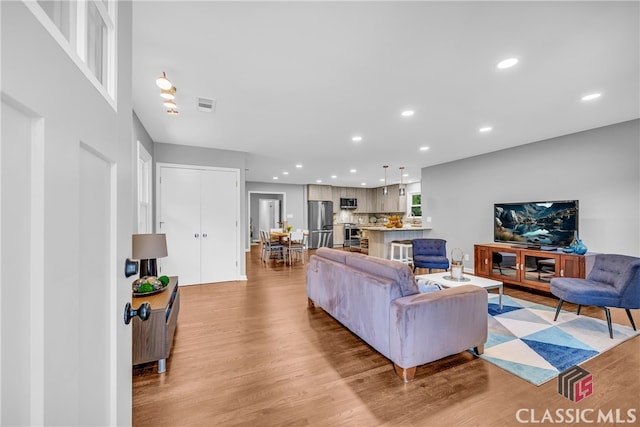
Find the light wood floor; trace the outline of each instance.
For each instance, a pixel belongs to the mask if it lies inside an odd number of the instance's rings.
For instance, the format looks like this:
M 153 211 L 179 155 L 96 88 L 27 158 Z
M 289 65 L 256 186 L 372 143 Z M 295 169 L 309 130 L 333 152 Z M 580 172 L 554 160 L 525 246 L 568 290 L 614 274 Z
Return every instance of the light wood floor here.
M 157 374 L 155 365 L 141 365 L 133 370 L 133 426 L 235 426 L 290 426 L 465 425 L 496 426 L 517 425 L 516 412 L 520 409 L 534 409 L 534 418 L 540 419 L 546 410 L 586 408 L 597 410 L 621 409 L 623 414 L 632 408 L 640 420 L 640 338 L 636 337 L 581 365 L 593 375 L 594 394 L 575 404 L 558 394 L 555 379 L 537 387 L 465 352 L 419 367 L 414 381 L 405 385 L 395 376 L 391 363 L 320 309 L 308 309 L 305 288 L 305 266 L 263 265 L 259 260 L 259 248 L 254 246 L 247 258 L 247 281 L 181 287 L 181 310 L 173 349 L 165 374 Z M 505 294 L 555 306 L 555 298 L 505 286 Z M 613 310 L 614 323 L 629 324 L 624 311 Z M 583 308 L 583 314 L 604 318 L 599 308 Z M 530 410 L 520 414 L 532 420 Z M 637 309 L 634 313 L 637 326 L 640 322 Z

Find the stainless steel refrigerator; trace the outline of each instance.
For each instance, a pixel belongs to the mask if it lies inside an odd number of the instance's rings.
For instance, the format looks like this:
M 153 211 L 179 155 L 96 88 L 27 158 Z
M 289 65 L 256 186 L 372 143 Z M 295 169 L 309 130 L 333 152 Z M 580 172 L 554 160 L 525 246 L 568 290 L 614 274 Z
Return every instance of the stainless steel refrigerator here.
M 333 201 L 308 201 L 308 212 L 309 244 L 309 248 L 316 249 L 319 247 L 333 247 Z

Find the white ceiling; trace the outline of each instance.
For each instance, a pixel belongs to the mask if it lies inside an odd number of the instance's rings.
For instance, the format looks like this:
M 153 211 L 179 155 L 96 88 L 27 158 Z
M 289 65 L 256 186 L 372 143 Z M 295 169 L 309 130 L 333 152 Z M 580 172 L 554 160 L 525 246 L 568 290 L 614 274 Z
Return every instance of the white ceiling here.
M 400 181 L 399 166 L 405 166 L 411 182 L 420 179 L 420 168 L 640 117 L 639 2 L 289 2 L 133 1 L 133 108 L 154 141 L 248 152 L 246 181 L 305 184 L 321 179 L 325 184 L 376 187 L 384 175 L 382 166 L 388 164 L 388 184 Z M 165 114 L 154 79 L 164 71 L 177 88 L 178 117 Z M 215 113 L 202 113 L 195 108 L 198 96 L 216 99 Z M 516 67 L 498 71 L 496 64 L 507 57 L 520 58 Z M 583 94 L 602 92 L 601 98 L 588 102 L 580 101 Z M 399 114 L 406 109 L 415 110 L 415 116 L 406 118 Z M 364 137 L 360 144 L 350 141 L 355 134 Z M 479 133 L 479 127 L 492 126 L 492 132 Z

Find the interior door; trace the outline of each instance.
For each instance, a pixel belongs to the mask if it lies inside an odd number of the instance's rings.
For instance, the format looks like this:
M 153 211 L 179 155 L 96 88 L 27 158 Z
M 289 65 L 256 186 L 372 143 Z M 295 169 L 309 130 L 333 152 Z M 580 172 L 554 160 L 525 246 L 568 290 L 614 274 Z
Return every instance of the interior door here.
M 168 257 L 158 260 L 161 274 L 180 276 L 180 285 L 195 284 L 235 280 L 239 279 L 239 195 L 238 184 L 239 174 L 238 170 L 161 165 L 159 174 L 160 178 L 158 204 L 159 231 L 167 235 Z
M 1 266 L 2 292 L 0 315 L 2 324 L 1 345 L 3 349 L 1 364 L 2 388 L 0 425 L 118 425 L 118 390 L 130 394 L 131 386 L 130 368 L 131 334 L 122 321 L 123 298 L 131 298 L 127 287 L 117 286 L 115 262 L 116 247 L 117 163 L 84 143 L 62 144 L 54 139 L 48 141 L 57 149 L 45 150 L 45 118 L 32 116 L 21 105 L 13 106 L 2 101 L 1 173 L 2 204 L 0 230 L 2 234 Z M 45 186 L 45 164 L 47 160 L 61 164 L 61 168 L 72 172 L 77 184 L 71 192 L 68 187 Z M 45 194 L 58 201 L 62 198 L 64 207 L 57 211 L 56 203 L 46 204 Z M 47 229 L 43 226 L 48 218 L 57 229 Z M 120 410 L 130 419 L 130 400 L 126 400 L 129 408 Z M 63 275 L 55 270 L 66 261 Z M 52 236 L 49 246 L 44 236 L 48 233 Z
M 202 233 L 201 248 L 201 281 L 205 283 L 237 280 L 239 276 L 239 257 L 238 208 L 238 175 L 236 171 L 226 170 L 203 170 L 201 176 L 201 229 Z
M 200 266 L 200 241 L 201 237 L 200 222 L 200 170 L 162 166 L 160 170 L 160 176 L 159 207 L 158 212 L 159 224 L 158 233 L 166 233 L 168 257 L 158 260 L 161 274 L 170 276 L 174 275 L 180 277 L 180 285 L 197 284 L 201 283 Z

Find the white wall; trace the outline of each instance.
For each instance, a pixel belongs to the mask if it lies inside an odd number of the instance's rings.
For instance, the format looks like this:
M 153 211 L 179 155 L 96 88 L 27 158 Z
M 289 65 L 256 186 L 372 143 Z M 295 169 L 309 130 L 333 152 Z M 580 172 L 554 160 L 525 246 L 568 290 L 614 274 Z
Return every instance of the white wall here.
M 448 251 L 459 246 L 471 258 L 464 266 L 473 266 L 473 244 L 493 242 L 493 203 L 508 202 L 579 199 L 579 235 L 590 251 L 616 253 L 640 257 L 640 119 L 626 122 L 542 141 L 467 159 L 422 169 L 422 192 L 423 218 L 431 215 L 433 229 L 429 235 L 446 239 Z

